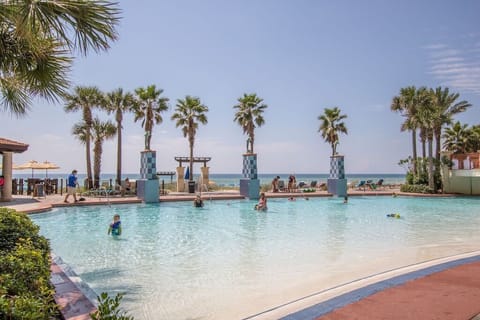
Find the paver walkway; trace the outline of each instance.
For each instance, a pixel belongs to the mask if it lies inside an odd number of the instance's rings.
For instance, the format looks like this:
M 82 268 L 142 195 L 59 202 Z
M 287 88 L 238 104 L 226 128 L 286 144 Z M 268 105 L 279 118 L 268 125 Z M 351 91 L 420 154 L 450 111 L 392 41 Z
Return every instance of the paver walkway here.
M 343 319 L 370 320 L 385 319 L 394 320 L 423 319 L 421 320 L 434 319 L 440 320 L 447 319 L 469 320 L 480 313 L 480 262 L 474 262 L 455 267 L 408 282 L 402 285 L 384 290 L 318 318 L 316 320 L 339 320 Z

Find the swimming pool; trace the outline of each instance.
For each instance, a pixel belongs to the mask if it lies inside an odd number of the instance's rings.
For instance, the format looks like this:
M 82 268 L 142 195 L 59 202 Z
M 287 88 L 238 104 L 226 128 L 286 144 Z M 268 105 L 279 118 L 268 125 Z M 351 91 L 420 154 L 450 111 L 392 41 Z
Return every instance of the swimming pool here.
M 105 291 L 110 293 L 125 292 L 124 305 L 136 319 L 239 319 L 319 290 L 389 269 L 431 259 L 480 249 L 480 198 L 428 198 L 350 197 L 349 204 L 343 204 L 341 199 L 330 198 L 290 201 L 286 199 L 269 199 L 269 211 L 261 214 L 253 210 L 254 201 L 207 201 L 204 208 L 193 208 L 190 202 L 174 202 L 157 204 L 84 207 L 73 207 L 30 216 L 41 228 L 41 233 L 51 240 L 52 250 L 74 269 L 78 275 L 98 293 Z M 123 234 L 118 240 L 107 236 L 107 228 L 115 212 L 121 215 Z M 386 218 L 388 213 L 400 213 L 401 219 Z

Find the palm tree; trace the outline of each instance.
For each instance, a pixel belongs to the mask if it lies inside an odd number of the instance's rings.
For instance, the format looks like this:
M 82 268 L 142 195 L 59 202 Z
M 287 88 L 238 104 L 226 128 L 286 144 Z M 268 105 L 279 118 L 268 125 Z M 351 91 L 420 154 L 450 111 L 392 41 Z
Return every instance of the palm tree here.
M 322 136 L 326 142 L 330 144 L 332 149 L 332 156 L 335 156 L 337 153 L 336 149 L 339 142 L 339 133 L 349 134 L 347 128 L 345 124 L 342 120 L 347 118 L 347 115 L 340 115 L 341 111 L 337 106 L 332 109 L 326 108 L 324 110 L 324 114 L 319 116 L 318 118 L 321 122 L 318 132 L 321 132 Z
M 405 120 L 401 127 L 401 131 L 411 130 L 412 134 L 412 149 L 413 167 L 413 171 L 416 176 L 417 172 L 417 150 L 416 141 L 417 135 L 416 130 L 418 126 L 416 115 L 418 105 L 417 102 L 417 90 L 415 86 L 410 86 L 405 88 L 400 89 L 400 95 L 393 98 L 391 106 L 391 110 L 396 112 L 400 112 L 405 118 Z
M 87 128 L 87 126 L 84 121 L 81 121 L 81 122 L 74 124 L 74 125 L 72 129 L 72 134 L 79 140 L 81 144 L 86 145 L 87 137 L 87 131 L 89 131 Z M 87 186 L 90 190 L 92 187 L 88 185 L 89 186 Z M 89 181 L 91 181 L 87 179 L 87 183 Z
M 105 108 L 109 114 L 114 112 L 116 121 L 117 133 L 117 164 L 116 183 L 120 186 L 122 179 L 122 128 L 123 114 L 130 111 L 133 111 L 134 103 L 134 96 L 130 93 L 124 93 L 122 87 L 115 90 L 106 94 L 105 99 Z
M 154 124 L 161 124 L 163 120 L 160 114 L 168 109 L 168 103 L 169 99 L 165 97 L 159 97 L 163 92 L 162 88 L 157 90 L 155 85 L 151 85 L 146 88 L 141 87 L 135 90 L 136 95 L 135 112 L 135 117 L 134 121 L 142 120 L 142 126 L 145 130 L 145 150 L 150 150 L 150 145 L 152 134 Z
M 469 130 L 469 135 L 467 145 L 467 151 L 470 152 L 478 152 L 480 149 L 480 125 L 473 125 Z
M 0 1 L 0 41 L 2 45 L 0 57 L 0 103 L 6 111 L 18 116 L 25 115 L 33 97 L 40 97 L 49 100 L 57 100 L 67 91 L 69 84 L 67 76 L 72 64 L 72 57 L 76 50 L 85 56 L 90 49 L 97 52 L 109 49 L 111 41 L 116 40 L 117 34 L 115 28 L 119 21 L 119 11 L 117 3 L 100 0 L 84 1 L 58 0 L 54 1 Z
M 436 111 L 439 115 L 436 119 L 434 126 L 434 132 L 436 144 L 436 148 L 435 155 L 438 164 L 440 162 L 441 140 L 442 129 L 443 125 L 448 125 L 452 123 L 453 116 L 459 113 L 466 111 L 472 105 L 466 101 L 462 101 L 455 103 L 459 97 L 459 93 L 449 93 L 449 88 L 437 87 L 435 90 L 431 89 L 432 93 L 435 98 L 435 105 Z
M 459 153 L 466 153 L 469 139 L 471 135 L 470 130 L 467 124 L 462 124 L 458 121 L 448 127 L 447 127 L 443 135 L 444 141 L 443 146 L 445 150 L 450 151 L 456 154 Z
M 85 135 L 86 153 L 87 178 L 89 188 L 93 187 L 90 148 L 91 137 L 90 136 L 93 123 L 92 109 L 104 105 L 103 96 L 102 92 L 96 87 L 82 87 L 78 86 L 74 88 L 74 94 L 65 94 L 65 106 L 64 108 L 66 112 L 82 111 L 84 123 L 86 127 Z
M 178 98 L 176 106 L 175 112 L 170 119 L 176 121 L 176 128 L 181 127 L 184 137 L 188 138 L 190 151 L 189 180 L 193 182 L 193 151 L 196 133 L 199 123 L 206 125 L 208 121 L 205 113 L 208 112 L 208 107 L 202 104 L 199 98 L 187 95 L 184 100 Z
M 94 142 L 94 163 L 93 167 L 94 175 L 94 187 L 99 189 L 100 183 L 101 158 L 103 150 L 103 142 L 106 140 L 114 137 L 117 129 L 115 125 L 110 121 L 103 122 L 98 118 L 94 118 L 92 125 L 92 139 Z
M 257 96 L 256 93 L 250 94 L 243 93 L 245 94 L 238 99 L 239 104 L 234 106 L 233 108 L 238 110 L 235 114 L 234 119 L 242 128 L 244 133 L 248 135 L 247 146 L 247 152 L 254 153 L 255 128 L 262 126 L 265 122 L 262 114 L 268 106 L 263 103 L 263 99 Z M 250 147 L 248 146 L 250 142 Z
M 417 102 L 419 103 L 417 107 L 416 116 L 417 122 L 423 134 L 424 139 L 428 142 L 428 180 L 429 186 L 433 191 L 435 188 L 434 174 L 433 155 L 433 149 L 434 129 L 435 125 L 438 121 L 439 115 L 438 111 L 434 105 L 434 96 L 432 92 L 423 87 L 417 91 Z

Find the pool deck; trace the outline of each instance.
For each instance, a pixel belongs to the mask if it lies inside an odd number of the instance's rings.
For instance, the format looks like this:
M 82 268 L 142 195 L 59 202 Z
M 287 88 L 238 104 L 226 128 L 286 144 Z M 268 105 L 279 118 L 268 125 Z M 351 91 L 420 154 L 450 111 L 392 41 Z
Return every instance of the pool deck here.
M 361 320 L 399 319 L 438 319 L 480 320 L 480 251 L 436 260 L 389 271 L 326 290 L 319 288 L 321 291 L 252 316 L 245 319 L 326 320 L 355 319 Z M 95 307 L 82 293 L 75 283 L 75 279 L 66 275 L 57 264 L 52 263 L 52 281 L 56 289 L 56 299 L 66 320 L 86 320 Z M 61 195 L 50 195 L 44 198 L 33 198 L 25 196 L 15 196 L 13 201 L 0 204 L 24 213 L 35 213 L 49 211 L 57 207 L 141 203 L 137 197 L 85 197 L 85 201 L 74 203 L 64 203 Z M 400 196 L 407 196 L 396 189 L 389 189 L 376 191 L 348 190 L 349 196 L 391 196 L 395 193 Z M 310 197 L 327 197 L 332 196 L 323 190 L 310 193 L 266 193 L 267 198 Z M 213 200 L 244 199 L 238 192 L 212 192 L 201 194 L 204 199 Z M 159 201 L 193 201 L 194 194 L 172 193 L 161 197 Z

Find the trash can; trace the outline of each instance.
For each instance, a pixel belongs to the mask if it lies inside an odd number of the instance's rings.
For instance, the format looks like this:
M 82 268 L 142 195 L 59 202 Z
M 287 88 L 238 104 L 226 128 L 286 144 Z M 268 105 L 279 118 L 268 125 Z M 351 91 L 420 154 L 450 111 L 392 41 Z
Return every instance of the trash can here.
M 45 197 L 44 192 L 44 188 L 43 184 L 35 184 L 34 197 Z
M 188 184 L 188 189 L 189 193 L 195 193 L 195 181 L 189 181 Z

